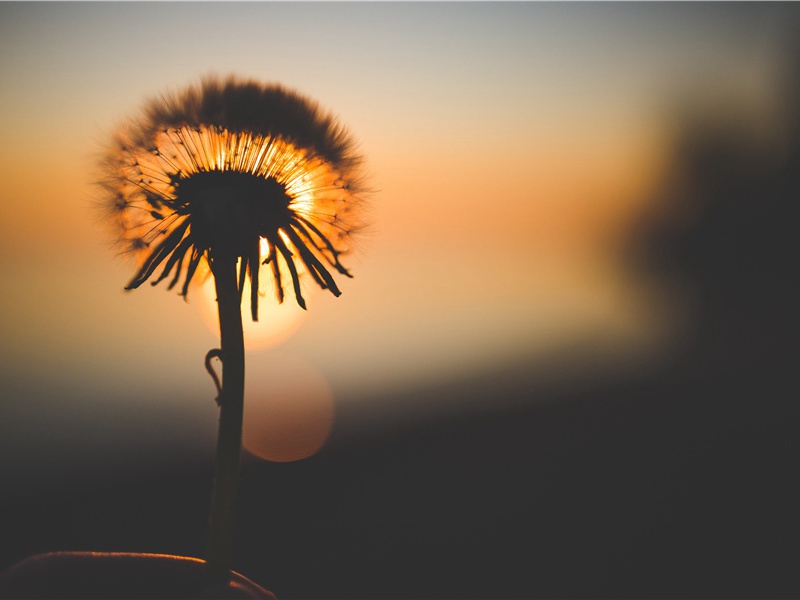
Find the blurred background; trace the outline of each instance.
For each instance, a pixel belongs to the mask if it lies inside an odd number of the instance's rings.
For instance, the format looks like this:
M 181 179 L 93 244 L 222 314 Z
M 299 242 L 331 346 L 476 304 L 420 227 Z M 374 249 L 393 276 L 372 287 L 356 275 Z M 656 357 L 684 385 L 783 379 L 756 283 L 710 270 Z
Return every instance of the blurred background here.
M 142 551 L 203 557 L 218 409 L 202 358 L 218 344 L 209 292 L 197 286 L 186 301 L 161 286 L 123 292 L 135 268 L 121 258 L 96 203 L 97 160 L 111 132 L 153 96 L 197 82 L 204 74 L 232 74 L 280 83 L 315 98 L 350 127 L 368 161 L 371 227 L 358 238 L 341 298 L 310 293 L 307 313 L 288 305 L 262 310 L 262 324 L 248 327 L 245 444 L 236 569 L 284 598 L 797 597 L 798 401 L 797 237 L 790 214 L 800 191 L 800 48 L 797 43 L 800 8 L 789 3 L 2 3 L 0 7 L 0 286 L 0 468 L 3 529 L 0 569 L 33 553 L 55 550 Z

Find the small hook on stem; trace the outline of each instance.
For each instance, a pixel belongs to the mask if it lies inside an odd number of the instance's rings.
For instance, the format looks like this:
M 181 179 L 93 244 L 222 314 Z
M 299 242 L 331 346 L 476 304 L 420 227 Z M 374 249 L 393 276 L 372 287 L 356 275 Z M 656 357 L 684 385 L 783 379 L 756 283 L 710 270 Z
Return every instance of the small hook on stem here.
M 222 388 L 220 380 L 211 363 L 211 360 L 216 357 L 222 362 L 224 362 L 222 351 L 221 349 L 210 349 L 205 357 L 205 367 L 212 378 L 217 390 L 217 396 L 215 400 L 218 406 L 221 406 L 222 400 Z

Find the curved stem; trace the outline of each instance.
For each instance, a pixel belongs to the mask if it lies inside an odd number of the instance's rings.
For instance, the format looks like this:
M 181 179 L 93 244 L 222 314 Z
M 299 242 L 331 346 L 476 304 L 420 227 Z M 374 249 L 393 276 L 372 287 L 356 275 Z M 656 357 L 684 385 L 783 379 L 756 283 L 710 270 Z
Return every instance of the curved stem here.
M 220 327 L 221 349 L 223 360 L 219 424 L 209 524 L 209 534 L 206 561 L 210 576 L 215 579 L 228 579 L 232 562 L 236 504 L 237 503 L 242 433 L 244 393 L 244 347 L 240 296 L 238 288 L 235 257 L 214 258 L 212 268 L 214 276 L 217 296 Z

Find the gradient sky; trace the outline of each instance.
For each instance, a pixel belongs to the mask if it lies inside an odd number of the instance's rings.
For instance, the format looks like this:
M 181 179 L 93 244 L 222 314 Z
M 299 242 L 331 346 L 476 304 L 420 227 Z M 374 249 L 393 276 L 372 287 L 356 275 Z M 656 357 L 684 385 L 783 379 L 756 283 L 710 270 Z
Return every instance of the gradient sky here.
M 4 3 L 0 4 L 0 177 L 0 259 L 3 311 L 0 315 L 3 428 L 61 440 L 63 445 L 125 439 L 115 427 L 135 413 L 145 420 L 190 423 L 204 434 L 214 429 L 213 387 L 201 364 L 207 350 L 218 345 L 198 292 L 185 302 L 161 287 L 123 292 L 134 268 L 118 258 L 94 203 L 97 157 L 111 130 L 153 96 L 198 81 L 205 73 L 234 74 L 282 83 L 318 100 L 349 126 L 365 155 L 372 188 L 369 231 L 356 240 L 360 253 L 348 263 L 356 278 L 343 282 L 341 298 L 312 294 L 307 315 L 285 306 L 274 320 L 299 318 L 291 336 L 272 348 L 253 348 L 248 356 L 248 402 L 253 405 L 283 384 L 273 365 L 301 363 L 313 376 L 282 370 L 293 381 L 326 381 L 336 402 L 375 404 L 386 394 L 528 357 L 545 357 L 569 347 L 586 348 L 559 372 L 580 378 L 581 370 L 618 369 L 655 350 L 670 322 L 664 304 L 620 265 L 619 246 L 635 218 L 646 206 L 668 154 L 674 112 L 681 103 L 729 100 L 766 124 L 773 109 L 784 6 L 761 3 L 188 3 Z

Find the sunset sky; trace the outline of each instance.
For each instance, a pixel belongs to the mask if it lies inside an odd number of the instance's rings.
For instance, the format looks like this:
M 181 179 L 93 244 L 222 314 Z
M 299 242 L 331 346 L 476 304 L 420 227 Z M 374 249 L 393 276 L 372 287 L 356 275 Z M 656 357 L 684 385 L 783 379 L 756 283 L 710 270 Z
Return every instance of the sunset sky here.
M 347 260 L 355 279 L 343 281 L 341 298 L 312 293 L 307 314 L 290 305 L 262 313 L 266 325 L 285 323 L 292 329 L 274 340 L 252 331 L 247 367 L 247 405 L 255 416 L 262 398 L 299 394 L 379 414 L 378 405 L 417 387 L 524 360 L 547 377 L 574 378 L 636 368 L 659 353 L 673 324 L 670 304 L 623 267 L 621 246 L 637 217 L 646 209 L 667 163 L 678 110 L 688 103 L 734 106 L 758 129 L 770 128 L 780 67 L 785 5 L 733 3 L 190 3 L 4 3 L 0 3 L 0 175 L 0 267 L 3 311 L 0 317 L 0 449 L 42 457 L 94 445 L 131 452 L 141 432 L 211 443 L 216 415 L 213 386 L 202 365 L 206 351 L 219 345 L 202 289 L 190 293 L 188 303 L 160 286 L 123 291 L 135 268 L 120 258 L 96 206 L 97 159 L 112 130 L 155 95 L 197 82 L 206 74 L 234 74 L 282 84 L 316 99 L 348 125 L 367 161 L 370 228 L 355 240 L 359 252 Z

